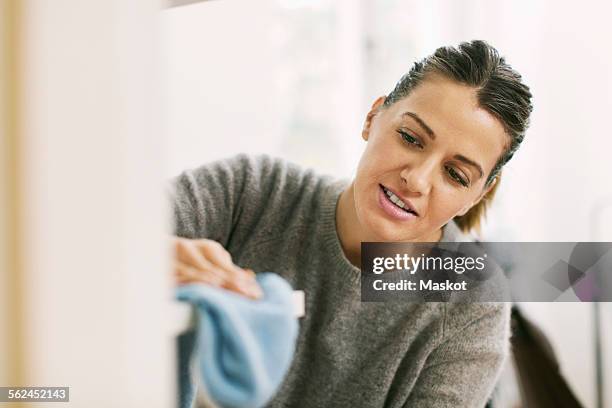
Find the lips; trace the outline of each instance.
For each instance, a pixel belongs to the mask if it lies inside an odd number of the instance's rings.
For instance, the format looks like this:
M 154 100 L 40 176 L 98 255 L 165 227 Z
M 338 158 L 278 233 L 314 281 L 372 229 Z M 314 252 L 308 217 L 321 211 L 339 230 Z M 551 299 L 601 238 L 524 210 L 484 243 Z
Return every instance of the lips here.
M 381 185 L 378 189 L 378 205 L 383 214 L 388 218 L 397 222 L 410 222 L 418 218 L 415 212 L 410 211 L 409 206 L 407 210 L 402 208 L 396 203 L 401 200 L 395 197 L 394 202 L 384 187 Z
M 386 198 L 390 201 L 396 206 L 407 212 L 412 213 L 418 217 L 419 213 L 416 210 L 414 205 L 406 198 L 385 186 L 380 183 L 380 187 L 384 191 Z

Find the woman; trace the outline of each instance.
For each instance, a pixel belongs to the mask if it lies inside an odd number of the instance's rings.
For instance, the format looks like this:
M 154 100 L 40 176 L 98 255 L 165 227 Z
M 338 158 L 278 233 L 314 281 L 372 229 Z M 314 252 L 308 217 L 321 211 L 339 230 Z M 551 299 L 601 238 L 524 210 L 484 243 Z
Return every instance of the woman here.
M 523 139 L 532 107 L 530 90 L 494 48 L 479 40 L 453 47 L 444 47 L 414 65 L 388 96 L 377 98 L 365 119 L 361 136 L 367 144 L 353 181 L 336 180 L 267 156 L 250 157 L 242 155 L 185 172 L 175 179 L 176 275 L 179 283 L 202 282 L 234 290 L 256 299 L 260 294 L 252 272 L 274 271 L 288 280 L 293 287 L 306 292 L 306 316 L 300 321 L 300 333 L 293 363 L 270 407 L 375 406 L 477 407 L 485 404 L 508 352 L 509 304 L 499 303 L 467 304 L 433 303 L 360 303 L 360 242 L 365 241 L 431 242 L 469 240 L 468 231 L 477 228 L 499 181 L 501 167 L 511 158 Z

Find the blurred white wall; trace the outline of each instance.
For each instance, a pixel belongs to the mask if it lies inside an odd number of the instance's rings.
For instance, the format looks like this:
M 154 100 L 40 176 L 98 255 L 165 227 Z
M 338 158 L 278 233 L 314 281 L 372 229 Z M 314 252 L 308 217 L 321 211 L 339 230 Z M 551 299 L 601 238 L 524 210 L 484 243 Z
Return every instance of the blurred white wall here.
M 525 143 L 504 171 L 502 184 L 483 233 L 485 239 L 499 241 L 612 241 L 612 215 L 604 212 L 595 229 L 595 208 L 612 204 L 612 184 L 609 178 L 612 140 L 608 135 L 608 113 L 612 108 L 612 54 L 608 51 L 612 28 L 608 21 L 612 8 L 608 3 L 589 0 L 577 4 L 550 0 L 528 1 L 446 0 L 330 1 L 268 0 L 259 2 L 226 0 L 197 4 L 165 11 L 162 16 L 166 71 L 165 85 L 168 116 L 168 177 L 184 169 L 239 152 L 269 152 L 342 177 L 351 176 L 363 147 L 359 132 L 365 115 L 374 98 L 389 91 L 414 60 L 431 52 L 438 46 L 479 38 L 494 44 L 523 76 L 533 92 L 535 108 Z M 523 306 L 551 337 L 561 359 L 562 369 L 586 406 L 595 406 L 592 307 L 586 304 L 530 304 Z M 612 387 L 612 305 L 604 304 L 607 387 Z
M 20 154 L 16 177 L 20 187 L 19 204 L 19 247 L 20 270 L 7 272 L 24 282 L 15 295 L 21 308 L 1 311 L 18 318 L 21 324 L 2 328 L 0 337 L 19 329 L 23 344 L 11 344 L 8 353 L 20 353 L 24 383 L 0 385 L 33 386 L 70 386 L 70 407 L 170 407 L 176 402 L 173 334 L 171 330 L 171 285 L 167 260 L 165 195 L 162 188 L 163 134 L 160 130 L 158 58 L 156 53 L 158 5 L 147 0 L 122 1 L 64 0 L 53 1 L 29 0 L 20 2 L 22 13 L 15 23 L 20 32 L 19 90 L 20 134 Z
M 213 159 L 232 155 L 238 152 L 265 153 L 280 156 L 342 176 L 350 175 L 362 148 L 359 133 L 361 122 L 358 118 L 367 111 L 362 99 L 361 38 L 355 35 L 360 29 L 359 7 L 352 7 L 353 1 L 324 1 L 302 2 L 266 0 L 256 2 L 241 0 L 223 0 L 196 4 L 167 10 L 162 15 L 162 42 L 165 53 L 165 96 L 167 116 L 168 156 L 167 175 L 171 176 L 188 167 L 193 167 Z
M 207 160 L 232 154 L 238 150 L 263 152 L 278 144 L 277 111 L 275 87 L 275 75 L 276 59 L 268 29 L 274 16 L 269 2 L 242 2 L 239 9 L 230 8 L 222 1 L 214 1 L 204 4 L 197 4 L 163 11 L 161 40 L 164 47 L 164 67 L 166 71 L 165 93 L 168 130 L 168 156 L 169 174 L 176 173 L 184 168 L 201 164 Z

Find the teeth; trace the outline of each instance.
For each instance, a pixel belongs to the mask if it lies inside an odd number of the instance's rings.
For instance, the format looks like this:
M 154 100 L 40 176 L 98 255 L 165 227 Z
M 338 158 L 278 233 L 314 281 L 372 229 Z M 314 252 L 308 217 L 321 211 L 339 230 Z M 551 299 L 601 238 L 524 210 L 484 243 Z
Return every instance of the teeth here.
M 385 192 L 392 202 L 401 208 L 405 208 L 407 207 L 405 203 L 398 197 L 390 191 L 386 189 L 385 188 Z

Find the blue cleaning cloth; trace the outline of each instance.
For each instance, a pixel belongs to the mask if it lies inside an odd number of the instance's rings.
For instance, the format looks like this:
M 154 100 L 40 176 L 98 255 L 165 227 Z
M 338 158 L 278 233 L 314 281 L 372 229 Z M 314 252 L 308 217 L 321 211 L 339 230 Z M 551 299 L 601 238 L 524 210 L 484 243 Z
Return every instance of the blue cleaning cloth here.
M 290 365 L 293 355 L 298 332 L 298 323 L 295 317 L 291 286 L 281 277 L 272 273 L 259 273 L 256 278 L 265 295 L 260 300 L 252 300 L 236 293 L 208 285 L 194 284 L 177 287 L 176 298 L 181 301 L 192 303 L 198 311 L 198 323 L 196 331 L 195 348 L 198 369 L 209 397 L 223 407 L 242 408 L 261 407 L 273 396 L 280 385 Z M 192 390 L 186 389 L 186 392 L 193 394 Z

